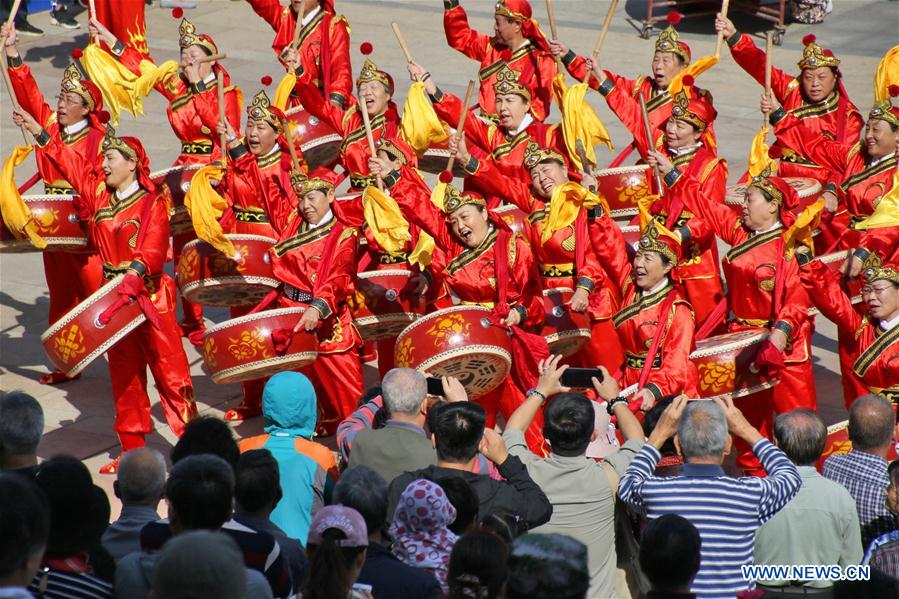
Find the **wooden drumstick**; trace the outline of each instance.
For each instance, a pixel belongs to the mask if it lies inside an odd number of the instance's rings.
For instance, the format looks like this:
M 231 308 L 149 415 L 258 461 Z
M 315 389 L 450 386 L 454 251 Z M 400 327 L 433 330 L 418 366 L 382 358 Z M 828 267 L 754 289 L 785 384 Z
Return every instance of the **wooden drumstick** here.
M 552 2 L 552 0 L 546 0 L 546 4 L 552 39 L 556 42 L 558 39 L 557 31 Z M 565 72 L 565 70 L 560 57 L 555 57 L 557 68 L 560 74 Z
M 297 173 L 302 173 L 301 165 L 294 145 L 294 141 L 287 120 L 282 118 L 280 121 L 285 138 L 287 142 L 288 150 L 291 158 L 293 171 Z
M 654 146 L 648 114 L 644 97 L 641 95 L 639 96 L 643 122 L 649 151 L 652 151 Z M 654 170 L 658 193 L 660 197 L 664 197 L 664 190 L 658 168 L 657 166 Z
M 474 80 L 470 80 L 468 86 L 466 93 L 465 100 L 456 131 L 455 136 L 457 143 L 461 140 L 464 134 L 464 126 L 468 111 L 467 107 L 469 106 L 473 95 L 475 84 Z M 455 161 L 455 155 L 450 155 L 447 165 L 447 171 L 452 173 Z
M 7 28 L 13 23 L 19 9 L 22 0 L 15 0 L 9 14 L 8 18 L 6 22 Z M 0 41 L 5 42 L 6 36 L 2 36 L 4 37 Z
M 97 19 L 97 15 L 96 11 L 95 2 L 94 0 L 89 0 L 88 4 L 89 14 L 89 21 L 92 19 Z M 99 33 L 94 40 L 95 44 L 100 45 Z
M 220 123 L 226 123 L 226 119 L 224 97 L 224 76 L 223 72 L 220 68 L 216 73 L 217 79 L 217 86 Z M 220 137 L 220 141 L 222 156 L 222 162 L 223 168 L 227 163 L 226 157 L 227 147 L 227 133 L 223 132 Z
M 8 71 L 8 66 L 6 49 L 5 44 L 0 51 L 0 70 L 2 70 L 2 77 L 4 81 L 9 98 L 14 110 L 16 111 L 21 109 L 15 94 Z M 24 125 L 20 127 L 20 128 L 25 144 L 29 145 L 28 137 Z
M 766 50 L 765 55 L 766 59 L 765 66 L 765 91 L 766 95 L 771 95 L 772 59 L 771 55 L 773 47 L 773 39 L 772 32 L 768 31 L 766 34 Z M 767 126 L 768 122 L 769 113 L 765 112 L 763 115 L 763 120 L 762 127 Z
M 221 53 L 220 54 L 216 54 L 208 56 L 202 58 L 197 61 L 198 64 L 202 64 L 214 61 L 218 61 L 227 58 L 227 54 Z
M 721 50 L 724 39 L 724 32 L 719 32 L 717 36 L 716 45 L 716 49 L 715 54 L 716 58 L 720 58 Z M 727 18 L 729 3 L 730 0 L 722 0 L 722 5 L 720 13 L 723 18 Z
M 372 158 L 377 157 L 377 151 L 374 140 L 369 116 L 364 102 L 360 102 L 359 108 L 363 121 L 367 140 Z M 378 188 L 381 192 L 384 190 L 382 177 L 378 176 L 376 179 Z
M 606 35 L 608 31 L 615 12 L 617 8 L 618 0 L 612 0 L 603 24 L 603 26 L 593 51 L 592 55 L 595 61 L 597 60 L 600 54 L 600 50 L 603 44 Z
M 413 62 L 413 60 L 410 52 L 398 25 L 396 22 L 391 22 L 391 26 L 399 44 L 406 58 L 407 62 Z

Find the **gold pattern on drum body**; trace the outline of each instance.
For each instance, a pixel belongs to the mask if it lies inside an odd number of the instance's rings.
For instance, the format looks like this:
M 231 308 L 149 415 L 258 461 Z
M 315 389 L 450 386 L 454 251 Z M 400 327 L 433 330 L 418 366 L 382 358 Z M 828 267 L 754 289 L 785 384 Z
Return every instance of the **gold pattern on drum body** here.
M 229 338 L 228 350 L 237 361 L 243 362 L 252 360 L 272 358 L 264 342 L 264 336 L 261 328 L 257 327 L 252 330 L 243 330 L 238 338 Z
M 707 363 L 698 365 L 699 381 L 699 388 L 702 396 L 717 394 L 734 388 L 736 376 L 735 365 L 731 363 L 724 364 L 718 363 Z
M 640 177 L 635 177 L 628 181 L 626 186 L 618 186 L 614 189 L 618 194 L 618 203 L 623 204 L 629 204 L 636 205 L 639 199 L 646 197 L 649 193 L 648 185 Z
M 449 337 L 458 337 L 458 342 L 470 335 L 471 324 L 466 322 L 462 315 L 456 314 L 451 314 L 438 319 L 433 326 L 426 331 L 428 335 L 434 338 L 434 347 L 440 347 L 444 341 L 451 343 L 457 341 Z
M 208 337 L 204 344 L 204 361 L 210 370 L 217 370 L 217 362 L 216 358 L 217 348 L 216 340 L 212 337 Z
M 829 447 L 826 448 L 819 459 L 819 462 L 824 460 L 831 455 L 849 453 L 852 449 L 852 442 L 849 440 L 845 440 L 841 441 L 836 441 Z
M 182 257 L 178 264 L 178 278 L 179 286 L 183 285 L 185 282 L 193 280 L 197 275 L 199 264 L 199 254 L 195 251 L 187 251 L 182 254 Z
M 406 338 L 397 345 L 395 349 L 395 362 L 397 367 L 409 367 L 413 364 L 412 359 L 414 348 L 411 338 Z
M 31 211 L 32 220 L 38 225 L 40 234 L 48 236 L 56 233 L 59 229 L 59 213 L 57 210 L 47 209 L 40 210 L 36 209 Z
M 60 357 L 63 362 L 69 363 L 86 352 L 83 333 L 77 324 L 73 324 L 58 334 L 54 341 L 54 352 Z

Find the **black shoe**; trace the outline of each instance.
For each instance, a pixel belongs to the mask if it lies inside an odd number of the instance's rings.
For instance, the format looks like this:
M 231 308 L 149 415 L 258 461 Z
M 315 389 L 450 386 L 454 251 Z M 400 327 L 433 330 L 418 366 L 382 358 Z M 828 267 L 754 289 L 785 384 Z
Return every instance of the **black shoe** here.
M 23 35 L 35 37 L 39 37 L 44 35 L 44 31 L 34 26 L 25 20 L 22 24 L 16 23 L 16 32 Z
M 65 11 L 59 11 L 55 13 L 51 13 L 51 24 L 67 29 L 76 29 L 80 28 L 80 24 L 70 15 Z

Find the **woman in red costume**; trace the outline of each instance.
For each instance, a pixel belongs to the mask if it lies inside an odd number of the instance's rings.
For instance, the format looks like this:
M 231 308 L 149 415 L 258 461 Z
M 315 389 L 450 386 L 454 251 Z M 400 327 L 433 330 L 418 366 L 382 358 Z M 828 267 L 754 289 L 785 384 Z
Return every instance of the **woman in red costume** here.
M 93 83 L 85 79 L 74 65 L 67 67 L 64 73 L 55 111 L 47 103 L 28 66 L 24 64 L 16 46 L 16 33 L 13 25 L 4 25 L 0 31 L 0 36 L 5 38 L 9 77 L 18 102 L 35 120 L 44 125 L 49 135 L 75 150 L 98 168 L 102 160 L 101 143 L 106 129 L 99 117 L 103 104 L 101 92 Z M 42 257 L 50 301 L 48 321 L 51 325 L 95 291 L 100 285 L 102 274 L 102 263 L 95 251 L 76 252 L 44 251 Z M 63 176 L 41 147 L 36 147 L 36 158 L 38 171 L 47 194 L 75 194 L 71 185 Z M 39 378 L 42 384 L 55 384 L 72 380 L 64 373 L 55 369 Z
M 51 160 L 79 194 L 75 208 L 88 226 L 89 235 L 103 262 L 103 277 L 108 280 L 124 275 L 119 291 L 121 302 L 137 301 L 148 319 L 115 345 L 107 353 L 116 413 L 115 426 L 124 452 L 145 445 L 145 436 L 152 431 L 146 373 L 148 366 L 155 381 L 168 425 L 177 436 L 181 435 L 187 422 L 197 414 L 188 363 L 180 338 L 175 312 L 175 286 L 173 280 L 162 271 L 169 244 L 168 210 L 164 199 L 149 178 L 149 161 L 139 139 L 131 137 L 117 138 L 109 126 L 102 144 L 103 154 L 102 173 L 96 170 L 91 162 L 65 145 L 59 138 L 54 139 L 29 115 L 23 111 L 16 113 L 16 123 L 25 125 Z M 120 456 L 100 469 L 100 473 L 111 474 L 116 472 Z
M 227 119 L 235 128 L 239 128 L 242 97 L 240 91 L 231 84 L 229 75 L 217 61 L 199 62 L 202 58 L 220 53 L 214 40 L 206 34 L 198 34 L 193 24 L 184 18 L 179 27 L 179 36 L 181 76 L 168 78 L 155 87 L 169 103 L 167 114 L 173 131 L 181 143 L 181 153 L 172 166 L 206 164 L 223 159 L 219 136 L 215 135 L 219 121 L 217 78 L 219 71 L 223 74 L 225 113 Z M 140 66 L 148 57 L 120 41 L 95 18 L 91 22 L 90 33 L 99 35 L 122 64 L 135 74 L 140 74 Z M 181 325 L 183 334 L 196 346 L 202 345 L 204 325 L 201 306 L 181 298 L 184 320 Z M 178 265 L 182 247 L 196 237 L 193 232 L 173 236 L 174 265 Z

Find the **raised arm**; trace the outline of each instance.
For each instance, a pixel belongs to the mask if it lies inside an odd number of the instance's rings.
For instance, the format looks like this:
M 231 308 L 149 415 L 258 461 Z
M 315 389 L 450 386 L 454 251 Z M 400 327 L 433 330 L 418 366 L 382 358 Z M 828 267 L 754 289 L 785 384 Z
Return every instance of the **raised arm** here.
M 330 60 L 330 88 L 326 90 L 329 100 L 336 103 L 345 108 L 349 106 L 353 91 L 352 67 L 350 57 L 350 34 L 349 27 L 345 18 L 333 18 L 329 38 Z
M 843 335 L 854 335 L 862 323 L 862 318 L 852 304 L 850 299 L 841 287 L 839 280 L 840 275 L 818 260 L 812 260 L 800 266 L 799 273 L 801 283 L 811 300 L 823 316 L 835 324 Z M 805 261 L 799 254 L 799 260 Z
M 46 156 L 56 165 L 66 181 L 68 181 L 79 195 L 92 214 L 101 207 L 101 202 L 105 195 L 105 179 L 102 175 L 87 158 L 74 149 L 70 148 L 64 144 L 58 136 L 53 139 L 42 129 L 36 136 L 36 144 L 43 148 Z
M 37 84 L 29 67 L 25 65 L 16 47 L 16 35 L 14 26 L 3 25 L 2 31 L 8 34 L 5 43 L 7 55 L 8 69 L 9 76 L 13 91 L 20 106 L 27 112 L 40 124 L 45 127 L 49 125 L 49 121 L 54 112 L 46 101 Z
M 301 66 L 296 70 L 297 78 L 294 90 L 302 105 L 314 116 L 325 122 L 335 130 L 343 135 L 348 131 L 345 122 L 351 119 L 351 111 L 357 110 L 356 106 L 352 106 L 348 109 L 339 108 L 330 102 L 324 101 L 320 90 L 312 83 L 310 74 L 304 73 Z
M 466 12 L 459 4 L 459 0 L 444 0 L 444 29 L 448 45 L 473 60 L 482 61 L 486 55 L 487 48 L 490 42 L 489 36 L 477 32 L 469 26 Z
M 397 202 L 404 216 L 408 222 L 417 226 L 433 238 L 437 246 L 444 252 L 451 253 L 456 244 L 452 239 L 447 227 L 445 216 L 430 200 L 431 191 L 418 174 L 408 167 L 403 166 L 395 184 L 391 189 L 391 195 Z
M 752 450 L 759 460 L 767 473 L 767 477 L 757 479 L 761 486 L 761 494 L 759 502 L 758 514 L 761 521 L 767 520 L 786 505 L 793 498 L 800 488 L 802 481 L 796 468 L 782 451 L 765 438 L 761 438 L 752 445 Z
M 661 138 L 650 140 L 647 137 L 642 115 L 639 99 L 630 94 L 626 88 L 617 84 L 613 78 L 607 77 L 598 88 L 599 93 L 604 96 L 609 107 L 616 116 L 632 135 L 637 149 L 645 161 L 648 149 L 655 149 Z
M 376 418 L 379 411 L 383 410 L 383 398 L 379 395 L 360 407 L 339 424 L 337 431 L 337 438 L 338 448 L 344 460 L 350 460 L 352 444 L 356 435 L 363 430 L 373 429 Z
M 281 5 L 279 0 L 246 0 L 254 12 L 269 24 L 275 32 L 279 31 L 282 20 L 286 18 L 293 19 L 290 9 Z
M 190 100 L 203 125 L 211 131 L 216 131 L 220 118 L 217 85 L 206 86 L 203 82 L 199 81 L 190 85 Z M 241 117 L 241 110 L 239 93 L 235 87 L 226 87 L 224 94 L 225 116 L 232 129 L 236 131 L 240 129 Z M 220 143 L 220 136 L 213 136 L 212 140 L 216 145 Z
M 734 33 L 727 38 L 727 43 L 730 48 L 733 59 L 741 68 L 761 85 L 765 86 L 765 71 L 766 57 L 765 52 L 757 47 L 749 36 L 734 30 Z M 771 73 L 771 89 L 778 102 L 783 103 L 790 89 L 790 84 L 796 80 L 781 70 L 772 66 Z
M 527 214 L 534 212 L 534 202 L 530 186 L 522 180 L 506 176 L 497 169 L 493 160 L 488 158 L 480 160 L 469 153 L 466 159 L 461 162 L 469 180 L 473 182 L 483 194 L 499 197 L 515 205 Z
M 627 245 L 620 228 L 611 218 L 609 214 L 604 214 L 594 220 L 589 228 L 593 248 L 606 273 L 618 288 L 622 296 L 633 283 L 631 279 L 632 267 L 628 258 Z

